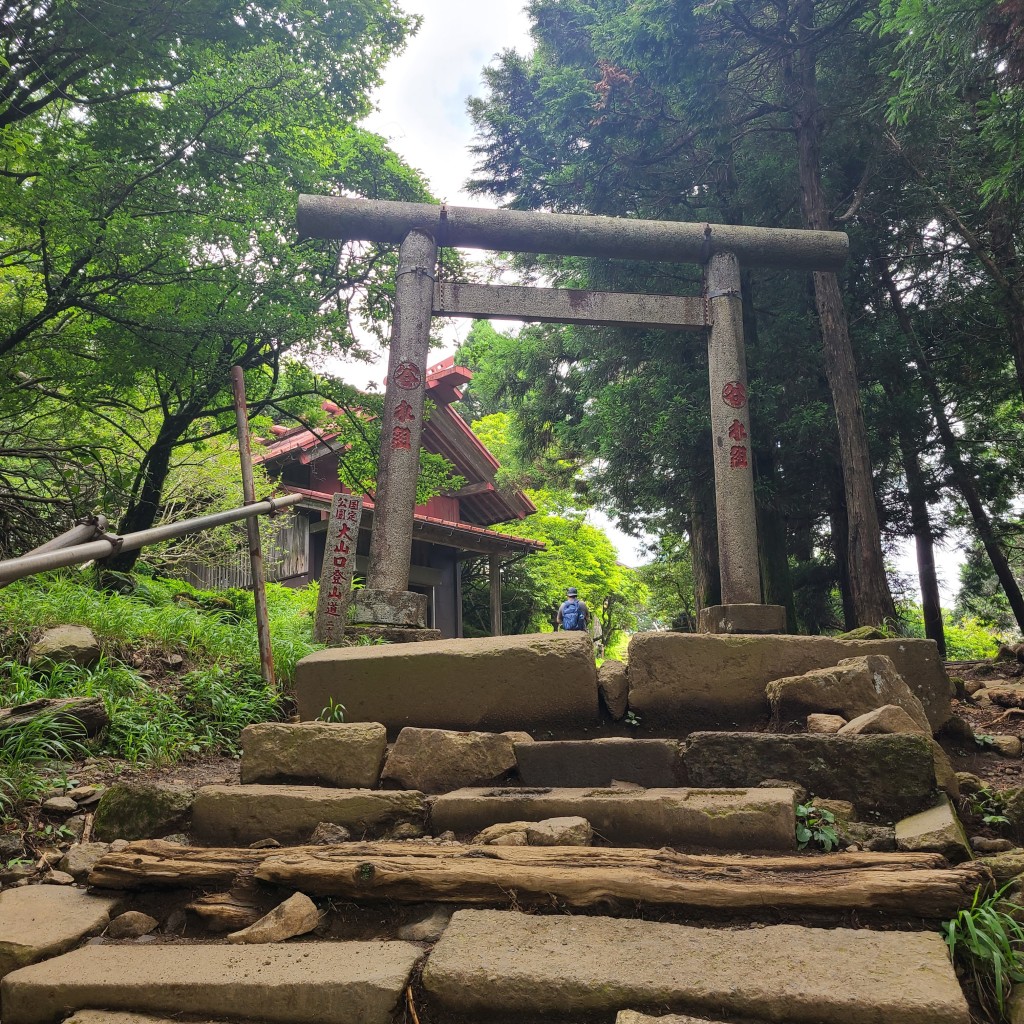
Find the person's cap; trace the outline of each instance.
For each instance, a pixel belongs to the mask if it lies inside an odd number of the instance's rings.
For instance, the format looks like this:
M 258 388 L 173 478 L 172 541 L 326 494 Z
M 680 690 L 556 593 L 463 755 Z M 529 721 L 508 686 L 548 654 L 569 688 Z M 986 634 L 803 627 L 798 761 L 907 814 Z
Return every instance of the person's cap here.
M 569 587 L 567 591 L 567 596 L 577 596 L 577 588 L 573 587 Z

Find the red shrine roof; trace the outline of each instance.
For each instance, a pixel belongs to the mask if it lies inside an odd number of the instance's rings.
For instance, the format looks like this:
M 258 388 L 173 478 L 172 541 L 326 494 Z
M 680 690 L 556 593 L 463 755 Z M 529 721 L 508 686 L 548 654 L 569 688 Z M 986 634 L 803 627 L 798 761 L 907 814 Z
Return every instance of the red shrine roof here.
M 436 406 L 423 428 L 422 447 L 448 459 L 467 483 L 461 490 L 448 495 L 459 500 L 460 517 L 458 521 L 417 514 L 416 520 L 431 520 L 462 529 L 471 529 L 524 518 L 536 511 L 536 507 L 522 491 L 512 488 L 499 488 L 494 478 L 501 465 L 477 437 L 451 404 L 462 397 L 461 387 L 473 377 L 468 369 L 455 365 L 453 357 L 449 357 L 426 370 L 426 392 Z M 335 452 L 337 448 L 331 443 L 336 436 L 327 425 L 315 432 L 302 427 L 273 427 L 275 438 L 266 443 L 262 452 L 254 453 L 254 462 L 281 464 L 291 462 L 308 465 Z M 325 402 L 322 407 L 332 416 L 344 411 L 332 402 Z M 309 497 L 325 495 L 330 503 L 330 493 L 322 491 L 311 491 Z

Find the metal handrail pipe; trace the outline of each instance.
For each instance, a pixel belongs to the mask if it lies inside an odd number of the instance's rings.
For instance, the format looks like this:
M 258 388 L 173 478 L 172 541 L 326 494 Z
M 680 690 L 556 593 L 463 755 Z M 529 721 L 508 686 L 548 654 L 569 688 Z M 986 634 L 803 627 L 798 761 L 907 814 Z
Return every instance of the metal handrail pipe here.
M 452 206 L 303 194 L 298 199 L 297 222 L 302 237 L 354 240 L 399 244 L 413 229 L 428 232 L 440 246 L 561 255 L 706 264 L 715 253 L 732 252 L 744 267 L 771 267 L 820 271 L 838 271 L 848 258 L 849 240 L 845 232 L 727 225 Z
M 259 515 L 268 514 L 298 503 L 303 495 L 293 494 L 262 501 L 228 510 L 116 537 L 108 537 L 71 547 L 23 556 L 0 562 L 0 583 L 7 583 L 32 575 L 107 557 L 117 551 L 134 550 L 191 533 L 198 532 Z
M 83 544 L 106 532 L 107 526 L 107 518 L 102 515 L 97 515 L 75 525 L 68 530 L 31 550 L 27 555 L 33 555 Z

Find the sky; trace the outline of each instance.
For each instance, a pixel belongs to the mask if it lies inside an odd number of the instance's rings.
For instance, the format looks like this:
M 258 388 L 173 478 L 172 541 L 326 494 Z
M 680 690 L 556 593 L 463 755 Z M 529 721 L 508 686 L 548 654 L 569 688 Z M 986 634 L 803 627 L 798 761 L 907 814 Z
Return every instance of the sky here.
M 501 51 L 512 48 L 524 53 L 530 49 L 529 22 L 522 0 L 401 0 L 400 6 L 409 13 L 423 16 L 423 24 L 404 52 L 389 63 L 383 74 L 383 84 L 374 97 L 376 110 L 363 124 L 386 138 L 398 154 L 423 174 L 436 198 L 458 205 L 494 206 L 490 198 L 471 196 L 462 189 L 473 172 L 473 129 L 466 111 L 466 99 L 483 93 L 481 70 Z M 643 542 L 624 535 L 604 514 L 590 513 L 590 520 L 607 531 L 625 565 L 636 565 L 647 560 Z M 958 586 L 958 567 L 962 558 L 955 543 L 936 552 L 944 605 L 952 606 Z M 387 364 L 382 361 L 369 367 L 351 363 L 339 368 L 346 380 L 358 386 L 382 382 Z M 470 320 L 455 320 L 444 326 L 444 348 L 436 351 L 436 360 L 448 355 L 470 328 Z M 893 560 L 895 569 L 916 582 L 916 563 L 912 542 L 907 542 Z M 495 325 L 508 330 L 508 323 Z

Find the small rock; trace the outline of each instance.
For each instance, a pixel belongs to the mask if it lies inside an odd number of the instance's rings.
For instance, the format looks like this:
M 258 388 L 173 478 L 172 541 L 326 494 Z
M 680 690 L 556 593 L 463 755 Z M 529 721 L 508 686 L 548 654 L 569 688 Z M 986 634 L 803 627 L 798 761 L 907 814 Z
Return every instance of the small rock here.
M 74 800 L 66 796 L 50 797 L 42 803 L 42 808 L 43 812 L 49 814 L 73 814 L 78 811 L 78 805 Z
M 118 839 L 132 840 L 150 838 L 160 838 L 189 827 L 194 794 L 190 789 L 158 783 L 115 783 L 103 793 L 95 814 L 94 831 L 97 840 L 109 842 Z
M 63 826 L 69 831 L 76 842 L 80 842 L 85 832 L 86 818 L 84 814 L 77 814 L 66 819 Z
M 488 841 L 485 845 L 497 846 L 520 847 L 524 847 L 529 845 L 528 837 L 526 832 L 509 832 Z
M 161 931 L 165 934 L 183 934 L 186 928 L 187 918 L 184 910 L 177 908 L 170 913 L 164 921 L 161 927 Z
M 893 827 L 877 825 L 851 821 L 837 822 L 837 831 L 841 840 L 847 847 L 856 846 L 860 849 L 872 852 L 893 852 L 896 848 L 895 834 Z
M 423 828 L 418 824 L 411 822 L 403 822 L 398 824 L 390 831 L 389 836 L 391 840 L 397 841 L 421 838 L 424 834 Z
M 164 837 L 162 841 L 182 846 L 192 846 L 190 837 L 184 833 L 173 833 Z
M 32 663 L 47 662 L 52 664 L 69 663 L 85 666 L 92 664 L 100 658 L 101 652 L 96 636 L 88 628 L 78 625 L 61 625 L 46 630 L 30 648 L 28 654 L 28 661 Z
M 280 942 L 292 937 L 307 933 L 315 928 L 319 921 L 319 914 L 315 905 L 309 897 L 301 893 L 295 893 L 265 916 L 247 928 L 231 933 L 226 937 L 227 942 L 235 944 Z
M 534 739 L 529 733 L 522 731 L 507 731 L 500 734 L 509 738 L 515 744 L 533 743 Z
M 838 735 L 855 735 L 913 733 L 930 735 L 930 731 L 925 729 L 910 716 L 903 708 L 896 705 L 884 705 L 867 712 L 850 721 L 839 730 Z
M 849 801 L 828 799 L 816 797 L 811 801 L 811 805 L 817 808 L 831 812 L 838 821 L 848 822 L 857 820 L 853 804 Z
M 1014 849 L 1014 845 L 1009 839 L 995 838 L 991 838 L 980 836 L 973 836 L 970 841 L 971 846 L 975 851 L 986 854 L 1001 853 Z
M 961 746 L 973 747 L 975 739 L 974 731 L 970 723 L 960 715 L 952 715 L 943 725 L 940 731 L 942 738 Z
M 156 929 L 159 921 L 148 915 L 137 911 L 128 911 L 112 919 L 106 931 L 108 937 L 114 939 L 134 939 L 148 934 Z
M 450 830 L 446 830 L 436 837 L 438 842 L 456 842 L 456 836 L 454 832 Z
M 110 852 L 122 852 L 129 848 L 130 844 L 128 840 L 119 839 L 114 841 L 109 844 Z
M 930 809 L 897 822 L 895 828 L 897 848 L 909 852 L 938 852 L 956 863 L 972 856 L 962 827 L 948 798 L 944 796 L 941 802 Z
M 1019 737 L 1011 735 L 995 735 L 991 737 L 993 748 L 999 752 L 1002 756 L 1009 758 L 1020 758 L 1022 751 L 1022 743 Z
M 180 654 L 172 653 L 165 656 L 163 660 L 166 665 L 171 668 L 174 669 L 181 667 L 184 663 L 184 659 Z
M 0 869 L 0 882 L 4 885 L 15 885 L 22 881 L 26 881 L 36 873 L 36 869 L 34 863 L 26 863 L 22 864 L 14 863 Z
M 848 723 L 845 718 L 837 715 L 814 713 L 808 715 L 806 721 L 807 731 L 811 733 L 826 734 L 835 734 Z
M 525 837 L 526 829 L 537 822 L 515 821 L 517 822 L 501 822 L 488 826 L 478 833 L 472 840 L 473 844 L 485 845 L 490 844 L 496 839 L 512 833 L 522 833 Z
M 956 772 L 956 778 L 962 792 L 966 794 L 976 793 L 985 788 L 985 783 L 981 778 L 974 774 L 964 771 Z
M 75 881 L 73 876 L 63 871 L 55 870 L 45 875 L 42 880 L 44 884 L 65 885 L 72 885 Z
M 101 843 L 80 843 L 70 847 L 60 862 L 61 869 L 72 875 L 77 880 L 86 879 L 94 866 L 109 850 L 109 845 Z
M 280 842 L 273 838 L 264 838 L 250 844 L 249 848 L 255 850 L 276 848 L 280 848 L 281 846 Z
M 80 805 L 89 804 L 98 801 L 102 791 L 95 786 L 85 785 L 76 787 L 68 791 L 65 795 Z
M 158 941 L 157 935 L 147 934 L 140 936 L 134 940 L 136 944 L 141 944 L 154 943 Z
M 322 822 L 317 825 L 309 839 L 310 845 L 334 845 L 349 842 L 352 838 L 349 829 L 333 823 Z
M 997 885 L 1002 885 L 1024 873 L 1024 849 L 1014 848 L 1012 850 L 982 857 L 978 860 L 991 870 Z
M 589 822 L 584 818 L 576 816 L 549 818 L 527 828 L 526 832 L 528 844 L 532 846 L 590 846 L 593 836 L 593 830 Z
M 430 915 L 419 921 L 401 927 L 397 933 L 397 938 L 404 941 L 423 942 L 434 942 L 439 939 L 448 925 L 455 908 L 447 907 L 438 907 Z
M 984 688 L 984 682 L 979 679 L 970 679 L 965 681 L 964 686 L 967 693 L 974 696 L 979 691 Z
M 0 832 L 0 862 L 5 862 L 17 859 L 25 855 L 24 834 L 20 831 Z
M 51 847 L 37 850 L 37 856 L 46 866 L 51 867 L 56 866 L 61 860 L 63 855 L 61 850 Z
M 847 852 L 859 852 L 861 848 L 858 844 L 851 844 L 846 847 Z

